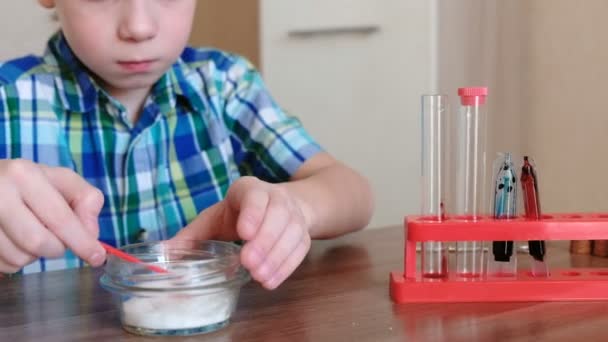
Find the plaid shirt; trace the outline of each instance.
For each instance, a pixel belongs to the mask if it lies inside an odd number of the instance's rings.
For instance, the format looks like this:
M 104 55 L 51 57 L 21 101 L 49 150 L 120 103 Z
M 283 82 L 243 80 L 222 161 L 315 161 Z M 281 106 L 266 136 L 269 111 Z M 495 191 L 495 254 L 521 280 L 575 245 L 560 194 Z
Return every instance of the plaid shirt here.
M 0 64 L 0 159 L 25 158 L 45 165 L 66 167 L 73 170 L 105 194 L 105 202 L 99 217 L 100 240 L 118 246 L 138 242 L 145 236 L 149 240 L 160 240 L 172 237 L 201 211 L 223 199 L 230 184 L 242 175 L 252 175 L 270 182 L 285 182 L 306 159 L 321 149 L 304 130 L 297 119 L 289 116 L 277 106 L 267 91 L 259 75 L 247 61 L 239 57 L 215 50 L 186 48 L 179 59 L 153 87 L 147 99 L 139 120 L 134 124 L 127 118 L 124 107 L 100 88 L 72 52 L 61 32 L 50 39 L 43 57 L 30 56 Z M 83 262 L 68 251 L 63 258 L 40 260 L 24 268 L 24 273 L 83 266 Z

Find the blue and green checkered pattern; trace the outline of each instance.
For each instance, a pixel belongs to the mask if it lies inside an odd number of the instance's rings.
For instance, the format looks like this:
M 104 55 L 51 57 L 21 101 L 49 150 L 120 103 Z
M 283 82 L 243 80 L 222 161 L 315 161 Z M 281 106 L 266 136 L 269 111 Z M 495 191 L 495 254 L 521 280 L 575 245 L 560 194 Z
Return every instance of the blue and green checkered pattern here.
M 66 167 L 73 170 L 105 194 L 105 202 L 99 218 L 101 240 L 116 246 L 139 242 L 144 229 L 148 240 L 160 240 L 172 237 L 201 211 L 222 199 L 231 183 L 243 175 L 253 175 L 270 182 L 287 181 L 303 162 L 321 149 L 305 131 L 298 120 L 282 111 L 271 98 L 256 70 L 245 59 L 217 50 L 187 48 L 178 60 L 153 87 L 138 121 L 134 124 L 127 119 L 124 107 L 99 87 L 70 49 L 63 35 L 60 31 L 50 39 L 43 57 L 30 56 L 0 64 L 0 159 L 25 158 L 45 165 Z M 68 251 L 62 259 L 40 260 L 24 268 L 24 273 L 83 266 L 83 262 Z

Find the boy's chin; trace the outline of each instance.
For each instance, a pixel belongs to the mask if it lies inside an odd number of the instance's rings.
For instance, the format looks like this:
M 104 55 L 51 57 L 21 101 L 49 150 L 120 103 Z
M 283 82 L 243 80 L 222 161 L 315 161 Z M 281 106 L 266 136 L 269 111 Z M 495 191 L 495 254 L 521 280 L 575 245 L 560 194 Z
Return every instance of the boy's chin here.
M 128 79 L 108 80 L 103 81 L 104 87 L 111 92 L 114 90 L 119 90 L 123 92 L 131 91 L 135 91 L 145 89 L 150 89 L 160 78 L 160 76 L 154 75 L 137 75 L 136 77 L 132 77 Z

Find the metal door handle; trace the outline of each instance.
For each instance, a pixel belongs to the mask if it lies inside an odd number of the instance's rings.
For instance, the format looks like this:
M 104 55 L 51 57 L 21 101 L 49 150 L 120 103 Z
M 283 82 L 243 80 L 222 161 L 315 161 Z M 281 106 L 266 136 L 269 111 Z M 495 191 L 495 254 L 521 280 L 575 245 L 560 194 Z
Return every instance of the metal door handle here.
M 320 36 L 328 36 L 351 35 L 367 35 L 375 33 L 379 31 L 380 27 L 377 25 L 358 25 L 356 26 L 350 26 L 328 27 L 305 29 L 294 29 L 288 31 L 288 36 L 295 38 L 310 38 Z

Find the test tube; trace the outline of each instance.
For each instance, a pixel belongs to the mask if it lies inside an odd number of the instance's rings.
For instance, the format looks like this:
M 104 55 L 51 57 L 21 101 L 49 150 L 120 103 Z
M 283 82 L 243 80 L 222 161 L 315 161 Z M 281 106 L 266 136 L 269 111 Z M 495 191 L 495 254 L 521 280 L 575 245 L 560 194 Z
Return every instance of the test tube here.
M 501 153 L 495 162 L 494 173 L 495 177 L 493 181 L 494 186 L 493 207 L 493 214 L 495 219 L 507 220 L 516 218 L 517 209 L 518 181 L 511 154 L 510 152 Z M 489 277 L 515 277 L 517 270 L 517 256 L 513 253 L 514 245 L 514 241 L 492 241 L 492 255 L 489 255 L 487 272 Z
M 445 201 L 446 195 L 445 176 L 447 136 L 447 123 L 449 107 L 447 95 L 422 95 L 421 100 L 421 138 L 421 214 L 426 220 L 439 221 L 444 220 L 445 210 Z M 440 241 L 428 241 L 422 243 L 421 256 L 421 266 L 423 278 L 443 278 L 448 276 L 448 256 L 446 244 Z
M 525 217 L 530 220 L 541 220 L 541 212 L 538 187 L 538 180 L 536 170 L 536 166 L 533 160 L 527 156 L 524 156 L 524 163 L 522 167 L 520 182 L 522 187 L 524 208 L 525 212 Z M 533 276 L 538 277 L 545 277 L 549 275 L 548 268 L 545 258 L 546 249 L 545 242 L 541 240 L 533 240 L 528 242 L 529 253 L 533 258 L 531 271 Z
M 486 125 L 487 117 L 485 105 L 488 92 L 486 87 L 469 87 L 457 89 L 460 100 L 459 112 L 457 116 L 454 128 L 454 138 L 453 145 L 455 149 L 453 161 L 453 167 L 455 178 L 454 182 L 453 213 L 457 218 L 475 221 L 487 214 L 486 209 Z M 467 278 L 478 278 L 482 276 L 484 255 L 482 241 L 461 241 L 456 243 L 456 276 Z

